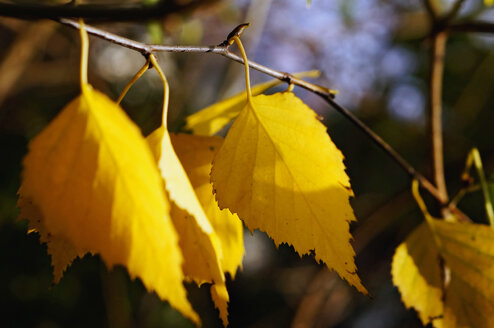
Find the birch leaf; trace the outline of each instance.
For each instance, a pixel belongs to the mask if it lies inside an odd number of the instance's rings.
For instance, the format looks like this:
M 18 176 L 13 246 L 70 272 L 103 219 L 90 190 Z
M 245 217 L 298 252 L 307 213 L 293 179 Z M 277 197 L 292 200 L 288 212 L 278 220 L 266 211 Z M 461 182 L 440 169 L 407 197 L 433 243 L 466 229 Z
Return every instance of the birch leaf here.
M 360 291 L 367 293 L 356 272 L 353 249 L 350 242 L 349 222 L 355 219 L 349 200 L 352 193 L 343 162 L 343 156 L 330 139 L 323 124 L 317 119 L 317 115 L 291 92 L 285 92 L 269 96 L 259 95 L 249 100 L 230 129 L 224 143 L 216 155 L 211 174 L 213 185 L 220 208 L 228 208 L 242 218 L 250 230 L 259 229 L 268 233 L 274 240 L 276 244 L 291 243 L 299 254 L 306 254 L 314 250 L 316 260 L 321 260 Z
M 216 307 L 219 309 L 220 317 L 225 327 L 228 325 L 228 303 L 223 300 L 229 300 L 229 295 L 225 284 L 215 284 L 211 286 L 211 293 L 212 299 Z
M 191 130 L 194 134 L 199 135 L 209 136 L 213 135 L 219 131 L 237 116 L 244 107 L 246 98 L 246 90 L 233 96 L 216 103 L 201 110 L 191 115 L 186 118 L 186 129 Z M 256 85 L 251 89 L 254 96 L 261 94 L 271 88 L 284 83 L 276 78 L 270 81 Z M 315 77 L 319 76 L 320 72 L 316 70 L 293 74 L 298 77 Z
M 62 277 L 67 266 L 71 264 L 74 259 L 78 256 L 82 257 L 85 254 L 78 254 L 72 243 L 62 236 L 60 235 L 55 235 L 49 232 L 44 225 L 44 219 L 39 208 L 30 200 L 25 198 L 25 193 L 21 188 L 19 191 L 20 196 L 17 205 L 20 209 L 19 218 L 28 219 L 28 233 L 38 232 L 40 238 L 40 242 L 47 244 L 47 251 L 51 258 L 53 269 L 54 279 L 54 283 L 58 283 Z
M 182 260 L 175 231 L 169 216 L 169 206 L 164 195 L 160 176 L 148 147 L 139 130 L 116 104 L 87 84 L 82 84 L 82 94 L 67 106 L 46 129 L 31 141 L 28 154 L 24 160 L 23 180 L 20 192 L 20 206 L 29 202 L 39 209 L 43 225 L 41 231 L 43 236 L 46 232 L 71 243 L 77 254 L 99 253 L 107 266 L 125 265 L 132 277 L 140 277 L 147 289 L 156 291 L 160 298 L 168 300 L 170 304 L 195 322 L 199 320 L 186 298 L 181 267 Z
M 213 158 L 217 151 L 223 143 L 223 138 L 215 137 L 198 136 L 186 134 L 171 134 L 171 138 L 173 146 L 191 182 L 197 196 L 219 239 L 223 253 L 223 257 L 221 263 L 224 272 L 229 272 L 233 279 L 238 268 L 241 268 L 244 251 L 243 240 L 243 229 L 242 224 L 237 215 L 233 214 L 227 209 L 220 209 L 214 196 L 212 186 L 210 182 L 210 174 Z
M 413 308 L 417 311 L 424 326 L 432 322 L 434 327 L 442 327 L 442 322 L 441 318 L 443 313 L 442 290 L 442 280 L 439 253 L 435 244 L 434 238 L 426 222 L 417 227 L 397 249 L 393 258 L 391 271 L 394 285 L 398 287 L 404 303 L 407 308 Z
M 220 285 L 225 285 L 224 273 L 221 267 L 220 260 L 223 256 L 220 243 L 196 196 L 193 188 L 182 165 L 175 152 L 171 142 L 170 135 L 163 125 L 148 136 L 148 141 L 158 163 L 164 183 L 171 199 L 174 203 L 171 214 L 174 225 L 179 235 L 179 241 L 185 261 L 183 267 L 185 275 L 199 284 L 208 282 Z M 228 293 L 221 293 L 221 297 L 213 298 L 223 320 L 227 318 Z M 224 321 L 224 326 L 228 325 L 228 321 Z
M 486 225 L 470 223 L 450 222 L 432 219 L 428 221 L 437 238 L 439 251 L 451 273 L 451 280 L 446 292 L 444 320 L 445 327 L 494 327 L 494 269 L 494 229 Z

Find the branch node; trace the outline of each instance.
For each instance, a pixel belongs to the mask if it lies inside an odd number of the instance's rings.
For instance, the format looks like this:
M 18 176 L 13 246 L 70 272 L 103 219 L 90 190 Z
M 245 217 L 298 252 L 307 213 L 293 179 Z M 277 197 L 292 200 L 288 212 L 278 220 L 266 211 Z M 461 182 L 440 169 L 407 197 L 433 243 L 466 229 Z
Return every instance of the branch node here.
M 251 23 L 243 23 L 234 28 L 228 35 L 225 41 L 224 41 L 218 45 L 218 46 L 227 48 L 234 43 L 234 37 L 240 37 L 243 32 L 250 24 Z

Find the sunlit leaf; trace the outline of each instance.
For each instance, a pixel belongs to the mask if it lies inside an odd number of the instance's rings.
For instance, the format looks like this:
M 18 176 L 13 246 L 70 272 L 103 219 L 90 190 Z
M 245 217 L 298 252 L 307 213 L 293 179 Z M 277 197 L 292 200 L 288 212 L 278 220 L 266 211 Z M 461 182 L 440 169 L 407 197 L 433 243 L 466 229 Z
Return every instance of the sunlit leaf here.
M 211 293 L 212 299 L 215 305 L 219 310 L 220 317 L 225 327 L 228 325 L 228 305 L 229 295 L 225 284 L 215 284 L 211 286 Z
M 186 118 L 186 129 L 191 130 L 194 134 L 208 136 L 213 135 L 219 131 L 240 113 L 245 104 L 246 98 L 246 93 L 244 91 L 205 108 L 191 115 Z M 257 85 L 252 88 L 252 93 L 256 95 L 260 94 L 273 87 L 282 83 L 280 80 L 272 80 L 267 82 Z
M 184 169 L 179 160 L 173 148 L 169 133 L 162 125 L 147 138 L 157 161 L 167 190 L 173 203 L 171 217 L 179 236 L 179 243 L 185 260 L 183 268 L 186 276 L 200 284 L 208 282 L 222 286 L 226 283 L 220 261 L 223 256 L 221 246 L 214 230 L 204 212 Z M 223 319 L 227 318 L 228 293 L 221 293 L 213 300 L 220 311 L 220 315 Z M 224 321 L 225 327 L 229 321 Z
M 446 295 L 444 319 L 445 327 L 494 327 L 494 269 L 494 229 L 485 225 L 471 223 L 449 222 L 434 219 L 429 221 L 433 231 L 437 237 L 439 251 L 451 273 L 451 279 L 446 291 Z
M 57 248 L 60 240 L 73 245 L 76 254 L 99 253 L 107 266 L 122 265 L 126 266 L 131 277 L 139 277 L 147 288 L 155 291 L 158 295 L 195 322 L 199 321 L 186 298 L 181 267 L 182 261 L 177 236 L 169 215 L 169 205 L 164 194 L 160 175 L 147 145 L 139 130 L 116 104 L 102 94 L 94 90 L 88 85 L 82 85 L 82 95 L 73 101 L 30 143 L 29 152 L 24 161 L 23 179 L 20 191 L 20 207 L 30 203 L 36 209 L 26 212 L 40 212 L 41 217 L 31 218 L 31 226 L 40 230 L 43 239 L 51 234 L 58 241 L 51 244 Z M 74 253 L 69 256 L 56 258 L 69 263 Z M 54 257 L 55 273 L 65 264 L 57 263 Z M 33 220 L 42 220 L 42 225 L 33 224 Z M 59 250 L 53 250 L 51 254 L 57 256 Z
M 220 241 L 223 254 L 221 264 L 224 271 L 229 272 L 234 279 L 237 268 L 241 268 L 244 251 L 243 242 L 243 229 L 242 224 L 237 215 L 231 214 L 229 210 L 225 209 L 221 210 L 218 206 L 216 199 L 214 198 L 212 186 L 210 182 L 210 174 L 213 158 L 219 148 L 223 144 L 223 139 L 218 137 L 210 137 L 185 134 L 171 134 L 171 138 L 173 146 L 190 180 L 198 198 Z
M 191 115 L 186 118 L 186 129 L 191 130 L 194 134 L 208 136 L 213 135 L 219 131 L 237 116 L 246 104 L 246 92 L 244 91 L 233 96 L 216 103 L 197 112 Z M 276 79 L 256 85 L 252 89 L 252 95 L 258 95 L 263 93 L 269 89 L 284 82 Z M 294 75 L 298 77 L 316 77 L 319 75 L 319 71 L 314 70 L 295 74 Z
M 243 109 L 231 127 L 225 140 L 214 160 L 211 177 L 220 208 L 228 208 L 242 218 L 250 230 L 259 229 L 267 232 L 274 240 L 276 244 L 289 243 L 301 254 L 314 252 L 316 260 L 321 260 L 360 291 L 366 293 L 356 272 L 353 249 L 350 242 L 349 222 L 355 219 L 349 200 L 352 193 L 343 162 L 343 156 L 330 139 L 323 124 L 319 121 L 316 114 L 292 93 L 288 92 L 266 96 L 262 95 L 254 97 Z
M 432 322 L 435 327 L 442 327 L 442 322 L 441 318 L 443 313 L 442 290 L 442 280 L 439 253 L 435 244 L 434 238 L 426 222 L 417 227 L 408 237 L 396 250 L 392 263 L 392 276 L 394 285 L 398 287 L 404 303 L 407 308 L 413 308 L 417 311 L 424 326 Z
M 414 286 L 424 293 L 437 294 L 437 280 L 438 276 L 436 267 L 439 263 L 443 272 L 440 276 L 442 289 L 441 294 L 442 306 L 444 310 L 441 316 L 442 320 L 437 322 L 441 323 L 443 327 L 476 327 L 485 328 L 494 326 L 494 271 L 494 230 L 489 226 L 467 222 L 461 222 L 453 215 L 448 216 L 445 220 L 436 219 L 429 212 L 419 192 L 419 182 L 415 179 L 412 184 L 412 193 L 425 217 L 430 233 L 418 235 L 416 230 L 407 240 L 415 241 L 414 253 L 425 252 L 431 253 L 421 257 L 417 255 L 413 259 L 416 263 L 407 266 L 409 278 L 414 277 L 419 283 L 408 284 L 402 283 L 408 279 L 401 276 L 397 283 L 405 303 L 413 302 L 412 306 L 419 310 L 422 318 L 428 310 L 423 308 L 431 303 L 421 297 L 418 292 L 409 290 Z M 431 261 L 438 253 L 443 261 Z M 395 256 L 395 262 L 399 259 L 400 245 Z M 407 271 L 405 267 L 401 273 L 407 275 Z M 428 261 L 420 260 L 426 257 Z M 397 262 L 392 266 L 397 268 Z M 427 288 L 433 288 L 427 292 Z
M 19 191 L 20 196 L 17 204 L 20 209 L 19 218 L 24 218 L 28 219 L 28 233 L 38 232 L 40 238 L 40 242 L 47 244 L 47 251 L 51 258 L 51 262 L 53 267 L 54 283 L 58 283 L 62 277 L 67 266 L 71 264 L 74 259 L 78 256 L 82 257 L 84 253 L 78 254 L 71 242 L 64 237 L 58 234 L 56 235 L 48 231 L 44 225 L 44 218 L 39 208 L 31 201 L 25 198 L 25 193 L 22 187 Z
M 484 4 L 488 6 L 490 6 L 494 5 L 494 0 L 484 0 Z

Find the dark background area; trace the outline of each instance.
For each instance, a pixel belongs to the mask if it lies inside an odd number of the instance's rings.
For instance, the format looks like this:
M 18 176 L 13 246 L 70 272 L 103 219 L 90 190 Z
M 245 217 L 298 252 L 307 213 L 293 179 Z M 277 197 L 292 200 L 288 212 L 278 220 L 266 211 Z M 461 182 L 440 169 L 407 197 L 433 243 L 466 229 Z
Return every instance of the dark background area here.
M 238 1 L 216 1 L 192 11 L 176 13 L 162 20 L 133 23 L 87 22 L 138 41 L 171 44 L 207 45 L 220 43 L 236 25 L 249 21 L 251 25 L 242 36 L 249 58 L 277 70 L 292 72 L 320 69 L 323 75 L 313 82 L 339 90 L 336 100 L 350 109 L 427 177 L 431 177 L 427 103 L 430 42 L 427 17 L 420 0 L 314 0 L 309 8 L 303 0 Z M 190 323 L 155 295 L 147 292 L 139 281 L 131 281 L 125 269 L 118 267 L 109 273 L 98 256 L 88 256 L 73 262 L 58 285 L 53 286 L 50 259 L 36 234 L 26 234 L 27 222 L 17 222 L 16 193 L 20 185 L 21 163 L 29 142 L 79 91 L 79 37 L 77 31 L 51 21 L 31 21 L 0 17 L 0 238 L 0 327 L 189 327 Z M 296 87 L 294 92 L 323 117 L 331 138 L 343 153 L 355 195 L 352 202 L 358 221 L 351 225 L 359 275 L 372 296 L 366 298 L 309 256 L 299 257 L 289 245 L 278 247 L 263 233 L 245 234 L 244 268 L 233 281 L 228 279 L 231 300 L 229 310 L 231 327 L 421 327 L 414 311 L 405 309 L 391 280 L 390 267 L 394 250 L 423 218 L 410 194 L 410 181 L 407 175 L 365 135 L 315 95 Z M 444 154 L 449 195 L 454 196 L 460 188 L 460 177 L 466 157 L 472 147 L 479 147 L 488 179 L 494 180 L 494 36 L 458 33 L 451 35 L 446 48 L 443 100 Z M 243 89 L 243 67 L 220 56 L 209 54 L 166 54 L 158 54 L 171 86 L 170 127 L 179 132 L 187 115 Z M 90 36 L 89 82 L 114 100 L 144 61 L 141 54 Z M 121 105 L 146 135 L 159 125 L 161 112 L 161 83 L 155 71 L 146 73 L 129 92 Z M 192 304 L 203 320 L 203 327 L 216 327 L 221 325 L 206 286 L 199 288 L 192 284 L 187 286 Z M 458 18 L 493 21 L 494 13 L 479 0 L 466 0 Z M 467 195 L 458 206 L 476 222 L 486 222 L 482 196 L 476 192 Z M 254 84 L 270 78 L 252 71 Z M 454 1 L 436 1 L 445 10 Z M 433 209 L 432 198 L 425 198 Z

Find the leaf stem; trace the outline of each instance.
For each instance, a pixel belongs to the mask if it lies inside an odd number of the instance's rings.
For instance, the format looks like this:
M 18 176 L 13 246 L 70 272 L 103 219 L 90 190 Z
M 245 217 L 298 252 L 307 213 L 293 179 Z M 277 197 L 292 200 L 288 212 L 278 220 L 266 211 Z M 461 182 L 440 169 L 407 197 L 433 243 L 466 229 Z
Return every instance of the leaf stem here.
M 484 197 L 484 201 L 485 209 L 488 220 L 491 227 L 494 227 L 494 211 L 492 203 L 490 197 L 488 186 L 483 167 L 481 159 L 480 154 L 477 148 L 473 148 L 468 155 L 466 162 L 465 169 L 462 175 L 462 180 L 467 180 L 469 176 L 469 172 L 473 164 L 476 168 L 479 179 L 482 192 Z
M 427 221 L 431 218 L 431 215 L 428 210 L 423 199 L 420 194 L 419 187 L 419 183 L 417 179 L 413 179 L 412 182 L 412 194 L 416 202 Z
M 163 96 L 164 100 L 163 101 L 163 105 L 162 124 L 166 131 L 167 127 L 168 106 L 169 102 L 169 85 L 168 83 L 165 75 L 160 67 L 156 58 L 153 54 L 150 54 L 149 58 L 151 63 L 158 73 L 163 83 L 164 94 Z
M 252 103 L 252 94 L 250 84 L 250 83 L 249 62 L 248 62 L 245 50 L 242 43 L 240 39 L 237 35 L 236 35 L 231 38 L 234 40 L 238 47 L 243 59 L 244 63 L 245 71 L 245 75 L 246 89 L 248 101 L 250 103 Z
M 79 29 L 81 41 L 81 52 L 80 75 L 80 80 L 81 88 L 83 91 L 86 84 L 87 86 L 88 82 L 87 74 L 88 62 L 88 55 L 89 45 L 88 34 L 85 27 L 84 21 L 81 19 L 79 19 Z
M 122 92 L 116 102 L 118 104 L 120 104 L 122 100 L 130 89 L 134 84 L 149 68 L 150 62 L 151 64 L 150 56 L 149 56 L 146 62 L 140 69 L 127 84 Z

